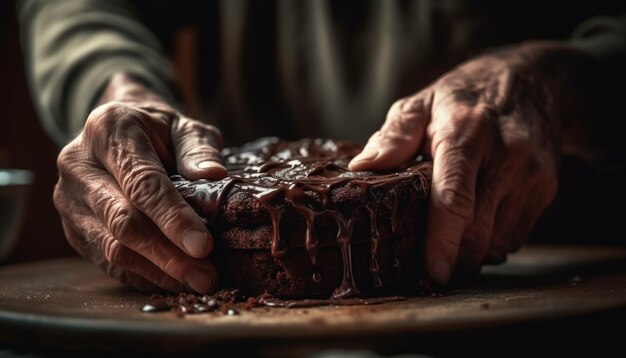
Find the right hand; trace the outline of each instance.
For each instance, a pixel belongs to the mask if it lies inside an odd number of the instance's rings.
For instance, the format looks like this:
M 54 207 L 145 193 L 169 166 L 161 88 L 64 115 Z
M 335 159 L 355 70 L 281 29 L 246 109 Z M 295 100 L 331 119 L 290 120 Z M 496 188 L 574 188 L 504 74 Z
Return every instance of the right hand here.
M 54 203 L 61 216 L 63 227 L 69 243 L 83 256 L 94 262 L 111 276 L 127 284 L 144 291 L 160 289 L 176 292 L 188 288 L 203 294 L 215 288 L 217 283 L 217 273 L 212 263 L 205 258 L 212 251 L 213 243 L 211 235 L 195 212 L 183 199 L 171 182 L 164 167 L 174 167 L 187 179 L 222 179 L 227 173 L 220 154 L 222 134 L 214 127 L 183 116 L 139 84 L 122 75 L 116 75 L 111 80 L 101 100 L 102 104 L 90 114 L 81 133 L 61 151 L 58 160 L 59 179 L 54 192 Z

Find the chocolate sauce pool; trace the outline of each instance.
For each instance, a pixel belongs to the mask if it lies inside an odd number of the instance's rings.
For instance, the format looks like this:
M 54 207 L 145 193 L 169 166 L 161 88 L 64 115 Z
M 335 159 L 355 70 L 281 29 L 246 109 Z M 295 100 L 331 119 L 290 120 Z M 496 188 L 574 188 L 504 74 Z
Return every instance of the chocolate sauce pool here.
M 318 240 L 315 234 L 315 220 L 323 214 L 333 218 L 338 228 L 336 239 L 342 255 L 342 282 L 333 292 L 331 300 L 359 297 L 359 290 L 353 276 L 351 252 L 351 240 L 357 212 L 346 216 L 336 209 L 332 203 L 331 192 L 334 188 L 348 184 L 357 187 L 367 199 L 366 209 L 370 220 L 370 269 L 376 288 L 382 285 L 379 274 L 378 247 L 380 236 L 376 218 L 379 208 L 384 206 L 390 209 L 392 234 L 397 229 L 396 215 L 399 197 L 394 190 L 398 183 L 410 181 L 415 189 L 426 200 L 430 187 L 431 163 L 418 158 L 396 171 L 387 173 L 363 172 L 353 172 L 348 169 L 349 160 L 360 152 L 361 148 L 346 142 L 317 139 L 306 139 L 294 142 L 287 142 L 274 137 L 267 137 L 237 148 L 228 148 L 222 151 L 229 176 L 219 181 L 202 180 L 190 182 L 177 175 L 171 178 L 179 191 L 192 190 L 194 195 L 186 197 L 201 217 L 206 218 L 208 228 L 215 218 L 229 192 L 234 189 L 246 191 L 259 201 L 269 213 L 273 227 L 273 237 L 270 248 L 272 256 L 276 259 L 282 259 L 287 253 L 287 247 L 281 238 L 280 221 L 286 207 L 274 203 L 279 202 L 291 204 L 306 221 L 305 245 L 313 268 L 317 263 Z M 308 193 L 317 193 L 321 198 L 321 207 L 311 205 Z M 373 189 L 382 189 L 389 194 L 381 198 L 374 195 Z M 318 283 L 323 279 L 315 269 L 311 279 Z M 274 300 L 274 305 L 279 305 L 278 301 Z

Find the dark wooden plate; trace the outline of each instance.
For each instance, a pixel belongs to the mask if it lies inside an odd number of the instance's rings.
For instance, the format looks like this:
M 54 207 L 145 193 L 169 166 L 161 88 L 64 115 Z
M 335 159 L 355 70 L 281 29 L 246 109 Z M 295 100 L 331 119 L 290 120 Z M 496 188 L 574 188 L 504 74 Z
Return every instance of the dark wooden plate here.
M 29 349 L 59 349 L 77 351 L 132 351 L 166 353 L 210 351 L 249 352 L 278 354 L 310 351 L 328 347 L 368 348 L 391 352 L 415 349 L 450 348 L 510 330 L 519 328 L 528 333 L 554 329 L 550 324 L 559 321 L 559 330 L 574 324 L 586 324 L 571 319 L 595 317 L 613 312 L 623 312 L 626 307 L 626 249 L 600 247 L 536 247 L 525 248 L 503 265 L 485 268 L 480 278 L 465 287 L 457 287 L 440 297 L 424 297 L 372 306 L 323 307 L 300 309 L 252 309 L 237 316 L 191 315 L 181 318 L 171 313 L 146 314 L 139 310 L 149 300 L 149 296 L 134 292 L 109 278 L 93 265 L 80 259 L 64 259 L 9 266 L 0 269 L 0 344 Z

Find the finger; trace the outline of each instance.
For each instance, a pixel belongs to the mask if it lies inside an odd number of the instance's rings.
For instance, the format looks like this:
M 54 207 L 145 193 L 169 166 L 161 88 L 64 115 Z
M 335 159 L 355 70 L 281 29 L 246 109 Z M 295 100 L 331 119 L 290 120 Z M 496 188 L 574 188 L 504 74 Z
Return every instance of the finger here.
M 484 111 L 456 105 L 457 106 L 444 106 L 433 113 L 433 121 L 431 125 L 434 133 L 432 142 L 433 164 L 433 173 L 427 220 L 427 233 L 425 241 L 425 256 L 427 269 L 431 277 L 439 284 L 446 284 L 456 263 L 462 235 L 469 224 L 473 221 L 475 205 L 475 194 L 478 171 L 486 150 L 492 145 L 495 132 L 493 117 L 485 115 Z
M 528 197 L 527 198 L 522 206 L 521 213 L 517 222 L 514 226 L 514 228 L 509 246 L 509 252 L 514 252 L 518 251 L 528 238 L 539 218 L 542 213 L 553 199 L 556 192 L 556 185 L 543 185 L 540 195 L 535 194 Z
M 220 151 L 222 146 L 221 139 L 221 133 L 214 127 L 204 123 L 184 117 L 173 120 L 171 134 L 172 142 L 175 148 L 177 168 L 179 173 L 184 177 L 191 180 L 204 179 L 216 180 L 224 178 L 227 174 Z
M 88 194 L 85 198 L 86 203 L 100 220 L 105 224 L 107 231 L 111 233 L 111 237 L 120 242 L 124 246 L 118 249 L 124 251 L 126 247 L 141 255 L 160 271 L 186 284 L 199 293 L 205 293 L 214 288 L 217 281 L 217 273 L 213 265 L 207 260 L 192 260 L 168 241 L 151 221 L 131 204 L 111 177 L 102 170 L 101 175 L 92 175 L 89 181 L 83 184 Z M 113 247 L 106 247 L 107 251 Z
M 499 205 L 495 220 L 493 239 L 488 254 L 485 259 L 485 264 L 500 264 L 506 261 L 507 256 L 510 251 L 511 242 L 516 234 L 516 226 L 520 219 L 525 203 L 524 197 L 519 196 L 505 198 Z
M 494 241 L 488 257 L 488 263 L 501 263 L 505 261 L 507 253 L 519 251 L 519 249 L 527 239 L 540 215 L 551 202 L 556 194 L 557 188 L 557 181 L 551 176 L 547 176 L 548 171 L 537 170 L 532 164 L 531 166 L 536 173 L 527 177 L 526 181 L 527 189 L 520 193 L 503 202 L 502 208 L 499 208 L 499 215 L 503 219 L 497 219 L 497 227 L 494 237 Z M 537 175 L 538 172 L 543 175 Z
M 402 99 L 394 103 L 388 112 L 386 120 L 381 129 L 372 135 L 361 153 L 350 161 L 349 168 L 356 171 L 367 170 L 383 170 L 397 167 L 416 155 L 418 149 L 422 143 L 425 129 L 430 117 L 432 96 L 430 91 L 424 91 L 412 97 Z
M 81 220 L 71 221 L 63 220 L 63 227 L 68 240 L 78 247 L 78 251 L 85 257 L 89 258 L 112 277 L 143 291 L 154 291 L 158 288 L 174 292 L 181 292 L 182 286 L 179 282 L 165 274 L 143 257 L 125 247 L 111 236 L 104 227 L 91 217 L 86 217 L 75 218 Z
M 522 213 L 516 225 L 511 238 L 508 249 L 509 252 L 517 252 L 523 245 L 528 239 L 540 215 L 540 213 L 527 207 Z
M 501 199 L 494 188 L 495 183 L 493 175 L 488 175 L 482 179 L 482 181 L 478 186 L 475 208 L 474 219 L 468 226 L 463 235 L 455 270 L 459 275 L 463 277 L 467 274 L 472 274 L 478 271 L 483 263 L 490 249 L 493 236 L 494 222 L 498 205 Z
M 88 119 L 85 129 L 86 143 L 92 143 L 92 154 L 113 176 L 124 194 L 134 206 L 146 215 L 168 239 L 191 256 L 199 258 L 207 256 L 212 249 L 213 243 L 211 236 L 199 218 L 174 187 L 152 145 L 149 133 L 151 123 L 146 113 L 126 108 L 118 109 L 114 108 L 107 111 L 98 111 Z
M 105 256 L 109 265 L 107 271 L 108 274 L 113 276 L 111 270 L 117 267 L 128 273 L 142 278 L 160 288 L 172 292 L 181 292 L 184 286 L 178 281 L 166 274 L 142 256 L 126 247 L 115 239 L 103 229 L 103 235 L 107 237 L 100 242 L 105 252 Z M 122 273 L 117 273 L 114 277 L 123 281 Z M 141 289 L 142 287 L 132 284 L 135 287 Z

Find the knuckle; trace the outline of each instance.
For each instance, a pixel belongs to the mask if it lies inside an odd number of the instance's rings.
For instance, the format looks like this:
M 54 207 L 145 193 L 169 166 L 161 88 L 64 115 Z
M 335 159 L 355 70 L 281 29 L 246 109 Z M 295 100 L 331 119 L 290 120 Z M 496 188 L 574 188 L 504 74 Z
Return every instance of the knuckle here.
M 56 165 L 60 175 L 61 176 L 71 173 L 74 169 L 78 160 L 83 156 L 85 156 L 81 154 L 81 149 L 77 141 L 75 140 L 67 145 L 62 149 L 57 157 Z
M 187 203 L 179 196 L 173 196 L 169 193 L 176 193 L 170 180 L 164 175 L 163 170 L 154 168 L 155 169 L 142 169 L 132 173 L 131 178 L 127 185 L 127 194 L 129 199 L 133 205 L 141 210 L 148 210 L 150 216 L 164 232 L 175 232 L 177 228 L 181 228 L 185 224 L 180 215 L 186 208 Z
M 219 149 L 222 148 L 223 144 L 222 133 L 217 127 L 200 121 L 185 118 L 178 121 L 176 125 L 177 127 L 178 137 L 181 141 L 185 141 L 188 138 L 201 138 L 207 145 L 214 146 Z
M 366 143 L 366 148 L 368 147 L 375 146 L 377 147 L 380 143 L 382 139 L 383 133 L 379 130 L 372 134 L 368 140 L 367 145 Z
M 485 126 L 493 126 L 498 123 L 500 116 L 498 109 L 492 105 L 482 104 L 475 109 L 475 115 L 480 123 Z
M 409 136 L 414 134 L 416 128 L 420 123 L 425 121 L 423 100 L 409 97 L 396 101 L 391 107 L 387 115 L 387 119 L 382 129 L 383 134 L 390 139 L 404 139 Z
M 129 110 L 128 106 L 118 102 L 109 102 L 98 107 L 90 113 L 85 123 L 85 134 L 90 138 L 94 132 L 103 128 L 109 128 L 117 122 L 118 117 Z
M 164 169 L 155 165 L 145 164 L 147 165 L 136 165 L 127 170 L 127 175 L 123 178 L 122 182 L 129 198 L 133 204 L 138 204 L 142 207 L 147 207 L 151 204 L 157 205 L 163 198 L 165 187 L 172 184 L 166 182 L 162 179 L 165 175 Z
M 118 203 L 113 203 L 110 199 L 106 205 L 105 203 L 105 216 L 109 230 L 115 239 L 119 240 L 122 242 L 127 242 L 135 233 L 137 229 L 133 215 L 133 210 L 126 206 Z
M 491 138 L 487 137 L 486 133 L 477 130 L 475 124 L 459 123 L 446 130 L 436 134 L 433 139 L 433 144 L 435 152 L 443 148 L 446 153 L 447 160 L 466 161 L 475 161 L 480 159 Z
M 103 241 L 103 250 L 105 259 L 113 266 L 123 267 L 125 266 L 127 257 L 124 255 L 123 246 L 119 241 L 111 239 L 112 240 L 107 240 Z
M 83 236 L 84 236 L 83 240 L 86 246 L 92 247 L 96 247 L 102 242 L 106 241 L 106 234 L 100 227 L 88 227 L 83 230 Z
M 57 167 L 60 173 L 64 173 L 68 171 L 69 167 L 69 165 L 72 161 L 72 144 L 69 144 L 62 149 L 57 157 Z
M 383 143 L 392 147 L 397 147 L 412 141 L 413 137 L 410 131 L 403 130 L 399 129 L 399 126 L 391 126 L 393 127 L 388 127 L 382 130 L 377 138 L 379 143 Z
M 469 193 L 469 191 L 458 188 L 463 184 L 451 184 L 451 186 L 445 186 L 440 190 L 439 199 L 441 204 L 450 214 L 455 216 L 465 222 L 470 222 L 473 220 L 474 200 L 474 196 Z
M 86 143 L 89 143 L 91 148 L 100 149 L 104 151 L 117 147 L 120 136 L 126 136 L 134 132 L 132 128 L 138 126 L 143 129 L 141 120 L 142 116 L 140 111 L 123 103 L 115 102 L 110 102 L 100 106 L 91 112 L 85 123 L 84 130 L 84 136 Z
M 514 150 L 523 150 L 528 151 L 529 147 L 530 133 L 528 126 L 518 119 L 511 117 L 504 117 L 500 124 L 500 132 L 505 146 Z
M 161 270 L 175 279 L 180 280 L 184 279 L 185 272 L 183 272 L 185 265 L 181 264 L 180 260 L 176 256 L 172 256 L 165 260 L 160 267 Z
M 388 112 L 389 117 L 390 116 L 395 116 L 396 114 L 404 112 L 405 105 L 408 101 L 409 97 L 405 97 L 395 101 L 391 106 Z
M 449 124 L 444 132 L 452 143 L 459 147 L 476 148 L 483 147 L 492 141 L 496 136 L 498 125 L 498 116 L 496 110 L 488 106 L 481 106 L 477 108 L 461 106 L 455 106 L 453 111 L 449 115 Z

